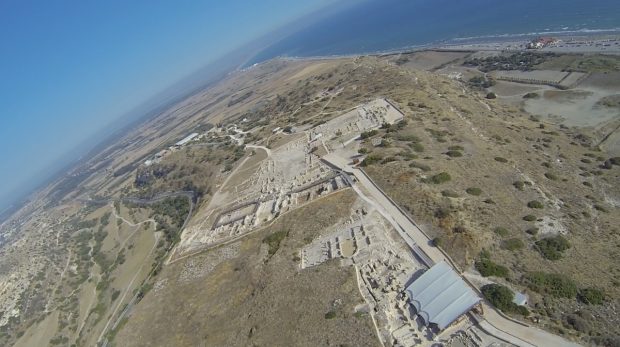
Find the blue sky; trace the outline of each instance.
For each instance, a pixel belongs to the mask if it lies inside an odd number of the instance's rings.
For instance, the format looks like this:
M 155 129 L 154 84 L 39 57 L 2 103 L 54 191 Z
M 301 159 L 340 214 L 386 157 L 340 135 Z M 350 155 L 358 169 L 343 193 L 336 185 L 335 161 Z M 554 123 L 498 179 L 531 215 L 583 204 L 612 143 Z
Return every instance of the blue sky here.
M 178 80 L 232 50 L 293 20 L 329 4 L 331 0 L 189 1 L 133 1 L 115 0 L 95 1 L 1 0 L 0 6 L 0 168 L 0 211 L 10 192 L 32 183 L 32 177 L 49 167 L 64 154 L 94 135 L 99 130 L 118 120 L 121 115 Z

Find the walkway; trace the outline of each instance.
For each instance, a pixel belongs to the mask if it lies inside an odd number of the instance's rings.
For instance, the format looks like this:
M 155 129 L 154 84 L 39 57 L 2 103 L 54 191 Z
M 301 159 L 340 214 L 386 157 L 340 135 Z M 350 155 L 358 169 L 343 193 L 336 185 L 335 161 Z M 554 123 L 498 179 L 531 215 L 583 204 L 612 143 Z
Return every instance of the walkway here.
M 354 184 L 354 190 L 365 200 L 372 200 L 371 204 L 376 207 L 397 230 L 407 243 L 411 246 L 412 242 L 416 245 L 435 263 L 443 261 L 454 266 L 453 262 L 441 252 L 438 248 L 433 246 L 432 242 L 424 232 L 398 208 L 362 170 L 350 166 L 347 159 L 341 157 L 336 153 L 331 152 L 322 158 L 333 166 L 354 176 L 358 180 L 358 185 L 363 187 L 369 196 L 364 195 Z M 496 336 L 503 339 L 506 335 L 510 337 L 510 342 L 520 346 L 528 347 L 532 346 L 558 347 L 579 345 L 568 341 L 563 338 L 540 329 L 524 325 L 503 317 L 493 308 L 483 303 L 485 323 L 480 325 L 493 335 L 494 329 L 502 332 Z

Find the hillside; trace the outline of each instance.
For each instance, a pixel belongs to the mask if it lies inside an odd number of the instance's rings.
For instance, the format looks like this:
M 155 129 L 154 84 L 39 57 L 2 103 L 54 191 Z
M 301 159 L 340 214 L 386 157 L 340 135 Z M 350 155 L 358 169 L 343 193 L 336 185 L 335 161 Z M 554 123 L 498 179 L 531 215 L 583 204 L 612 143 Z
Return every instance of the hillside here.
M 569 90 L 496 79 L 486 84 L 486 71 L 468 61 L 475 52 L 429 52 L 400 56 L 377 56 L 316 60 L 273 60 L 230 75 L 220 82 L 175 105 L 129 132 L 118 142 L 75 168 L 71 174 L 39 193 L 38 198 L 0 227 L 6 242 L 0 250 L 0 345 L 189 345 L 353 345 L 432 344 L 434 336 L 448 345 L 507 342 L 477 324 L 487 306 L 467 315 L 446 332 L 430 331 L 411 313 L 402 291 L 407 283 L 431 266 L 411 252 L 398 227 L 371 198 L 370 192 L 348 174 L 326 162 L 327 154 L 336 154 L 363 171 L 433 241 L 424 247 L 445 253 L 461 276 L 479 290 L 493 282 L 529 296 L 525 310 L 501 309 L 512 318 L 579 343 L 610 345 L 620 342 L 617 307 L 620 297 L 620 243 L 618 121 L 616 66 L 605 60 L 597 65 L 554 56 L 531 68 L 535 71 L 558 69 L 559 64 L 593 67 Z M 584 124 L 574 110 L 589 113 Z M 574 114 L 557 115 L 571 108 Z

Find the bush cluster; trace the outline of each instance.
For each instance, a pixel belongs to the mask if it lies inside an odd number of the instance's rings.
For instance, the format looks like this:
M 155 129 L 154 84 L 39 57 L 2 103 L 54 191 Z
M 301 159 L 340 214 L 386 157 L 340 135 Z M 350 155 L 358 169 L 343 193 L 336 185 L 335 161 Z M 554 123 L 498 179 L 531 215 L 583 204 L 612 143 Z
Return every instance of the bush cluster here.
M 360 138 L 363 140 L 371 137 L 379 133 L 378 132 L 376 129 L 372 129 L 374 130 L 366 131 L 361 133 Z
M 480 188 L 474 187 L 469 187 L 471 188 L 467 188 L 466 191 L 469 194 L 475 196 L 477 196 L 481 195 L 482 191 Z
M 494 229 L 494 232 L 498 235 L 502 237 L 504 237 L 508 235 L 509 233 L 508 229 L 507 229 L 503 227 L 498 227 Z
M 577 299 L 586 304 L 597 305 L 601 305 L 604 301 L 605 297 L 604 293 L 600 290 L 596 288 L 585 288 L 578 291 Z
M 461 152 L 457 150 L 450 150 L 445 153 L 445 154 L 450 157 L 461 157 L 463 156 L 462 152 Z
M 446 172 L 442 172 L 440 173 L 435 175 L 430 177 L 430 178 L 424 180 L 425 183 L 440 184 L 447 182 L 451 180 L 451 176 Z
M 532 200 L 527 203 L 527 205 L 529 208 L 542 209 L 544 207 L 542 203 L 536 200 Z
M 487 284 L 481 288 L 482 293 L 487 300 L 494 306 L 504 312 L 511 313 L 517 313 L 526 316 L 530 314 L 526 307 L 517 305 L 513 302 L 514 298 L 514 293 L 507 287 L 503 285 L 497 284 Z
M 382 156 L 375 154 L 370 154 L 364 159 L 360 165 L 364 167 L 374 164 L 381 161 L 383 159 Z
M 566 275 L 554 273 L 547 273 L 538 271 L 536 272 L 530 272 L 524 276 L 524 283 L 533 291 L 540 293 L 548 294 L 554 297 L 561 298 L 574 298 L 577 294 L 577 285 L 568 277 Z
M 507 277 L 509 272 L 508 268 L 501 265 L 495 263 L 486 257 L 482 257 L 474 264 L 477 271 L 484 277 L 494 276 L 497 277 Z
M 525 246 L 522 240 L 517 238 L 512 238 L 510 239 L 504 240 L 501 245 L 502 248 L 508 250 L 513 251 L 521 249 Z
M 427 172 L 431 170 L 431 168 L 429 165 L 422 163 L 414 161 L 412 161 L 409 165 L 409 167 L 416 168 L 421 170 Z
M 444 190 L 441 192 L 442 196 L 452 198 L 458 198 L 458 194 L 455 192 L 451 190 Z
M 535 242 L 536 249 L 547 259 L 552 260 L 557 260 L 561 258 L 563 252 L 571 247 L 569 241 L 561 235 L 544 238 Z

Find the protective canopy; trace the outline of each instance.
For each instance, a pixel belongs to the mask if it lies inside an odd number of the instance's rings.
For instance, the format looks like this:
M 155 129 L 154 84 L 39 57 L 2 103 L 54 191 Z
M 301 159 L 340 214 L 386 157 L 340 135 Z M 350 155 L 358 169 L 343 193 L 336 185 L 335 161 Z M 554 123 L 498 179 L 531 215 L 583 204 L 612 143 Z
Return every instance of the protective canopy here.
M 481 300 L 476 294 L 464 281 L 449 265 L 442 261 L 434 265 L 406 288 L 407 293 L 418 314 L 423 318 L 426 324 L 435 323 L 442 330 L 449 325 L 459 317 L 468 311 Z

